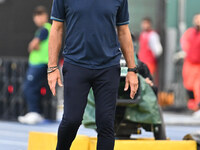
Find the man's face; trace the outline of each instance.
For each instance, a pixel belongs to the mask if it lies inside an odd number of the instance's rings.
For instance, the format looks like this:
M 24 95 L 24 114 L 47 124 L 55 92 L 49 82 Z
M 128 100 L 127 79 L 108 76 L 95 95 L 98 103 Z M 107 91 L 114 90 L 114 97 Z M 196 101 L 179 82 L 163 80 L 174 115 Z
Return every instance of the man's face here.
M 194 25 L 200 28 L 200 14 L 199 14 L 195 16 L 194 19 Z
M 141 24 L 141 29 L 144 31 L 150 30 L 151 28 L 151 23 L 149 21 L 143 20 Z
M 36 25 L 36 26 L 40 27 L 44 25 L 44 23 L 46 23 L 48 19 L 47 20 L 48 16 L 46 14 L 43 14 L 39 15 L 35 15 L 33 18 L 33 20 Z

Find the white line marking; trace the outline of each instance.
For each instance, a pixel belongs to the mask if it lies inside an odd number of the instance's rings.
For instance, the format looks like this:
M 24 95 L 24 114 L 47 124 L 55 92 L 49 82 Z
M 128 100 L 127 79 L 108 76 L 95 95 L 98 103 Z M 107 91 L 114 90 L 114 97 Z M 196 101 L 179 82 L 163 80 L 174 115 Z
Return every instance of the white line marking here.
M 27 138 L 28 136 L 28 134 L 26 133 L 22 133 L 18 132 L 17 134 L 17 132 L 5 131 L 0 131 L 1 138 L 2 137 L 4 136 L 9 137 L 14 137 Z
M 1 145 L 2 144 L 5 144 L 14 146 L 14 145 L 18 146 L 22 146 L 27 147 L 28 144 L 25 142 L 18 142 L 11 140 L 0 140 Z

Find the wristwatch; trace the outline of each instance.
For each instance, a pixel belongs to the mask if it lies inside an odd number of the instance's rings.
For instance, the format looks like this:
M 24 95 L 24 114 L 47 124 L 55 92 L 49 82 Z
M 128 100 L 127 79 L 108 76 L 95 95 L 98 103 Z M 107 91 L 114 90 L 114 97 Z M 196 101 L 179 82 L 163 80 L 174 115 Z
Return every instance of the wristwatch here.
M 137 66 L 134 68 L 128 68 L 128 72 L 131 72 L 138 73 L 138 67 Z

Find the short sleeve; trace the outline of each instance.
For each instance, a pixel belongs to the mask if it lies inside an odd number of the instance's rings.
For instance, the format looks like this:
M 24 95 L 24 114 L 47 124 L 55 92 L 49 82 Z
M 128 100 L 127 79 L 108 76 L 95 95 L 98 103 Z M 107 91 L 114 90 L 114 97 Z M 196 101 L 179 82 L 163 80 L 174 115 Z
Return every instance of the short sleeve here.
M 129 18 L 128 5 L 128 1 L 126 0 L 122 0 L 121 5 L 118 9 L 117 15 L 116 18 L 116 25 L 118 26 L 122 25 L 129 24 Z
M 66 21 L 65 20 L 65 8 L 64 1 L 62 0 L 54 0 L 53 2 L 51 14 L 51 19 L 54 20 L 62 22 Z
M 46 40 L 48 36 L 48 30 L 44 28 L 41 28 L 36 35 L 36 37 L 40 39 L 40 41 Z

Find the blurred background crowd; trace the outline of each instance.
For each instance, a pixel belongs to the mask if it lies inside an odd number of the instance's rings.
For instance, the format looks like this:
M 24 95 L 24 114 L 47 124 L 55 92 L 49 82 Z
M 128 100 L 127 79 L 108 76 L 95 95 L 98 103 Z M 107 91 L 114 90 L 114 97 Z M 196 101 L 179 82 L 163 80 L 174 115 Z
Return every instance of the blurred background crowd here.
M 200 17 L 199 0 L 129 0 L 130 25 L 129 25 L 132 35 L 136 53 L 141 61 L 146 64 L 153 78 L 153 81 L 147 81 L 150 85 L 155 84 L 158 88 L 158 102 L 165 112 L 172 114 L 187 114 L 199 120 L 200 114 L 199 110 L 200 106 Z M 38 48 L 38 46 L 48 49 L 47 44 L 45 47 L 45 41 L 48 41 L 48 34 L 50 30 L 50 22 L 49 17 L 51 10 L 52 1 L 48 0 L 0 0 L 0 120 L 7 120 L 18 121 L 22 123 L 35 124 L 42 122 L 44 118 L 52 120 L 60 120 L 62 112 L 62 103 L 63 101 L 62 90 L 58 91 L 57 97 L 52 97 L 45 79 L 46 75 L 46 66 L 41 64 L 48 63 L 44 61 L 48 54 L 34 54 L 31 52 Z M 36 83 L 41 82 L 36 88 L 34 83 L 28 82 L 32 80 L 32 76 L 28 74 L 32 72 L 38 72 L 39 79 L 33 81 Z M 39 69 L 32 67 L 30 65 L 40 65 Z M 43 62 L 35 58 L 39 55 L 42 58 Z M 61 54 L 59 64 L 64 63 Z M 31 120 L 27 120 L 27 114 L 31 115 Z M 35 98 L 38 102 L 33 102 Z M 30 112 L 35 112 L 35 114 L 30 114 Z

